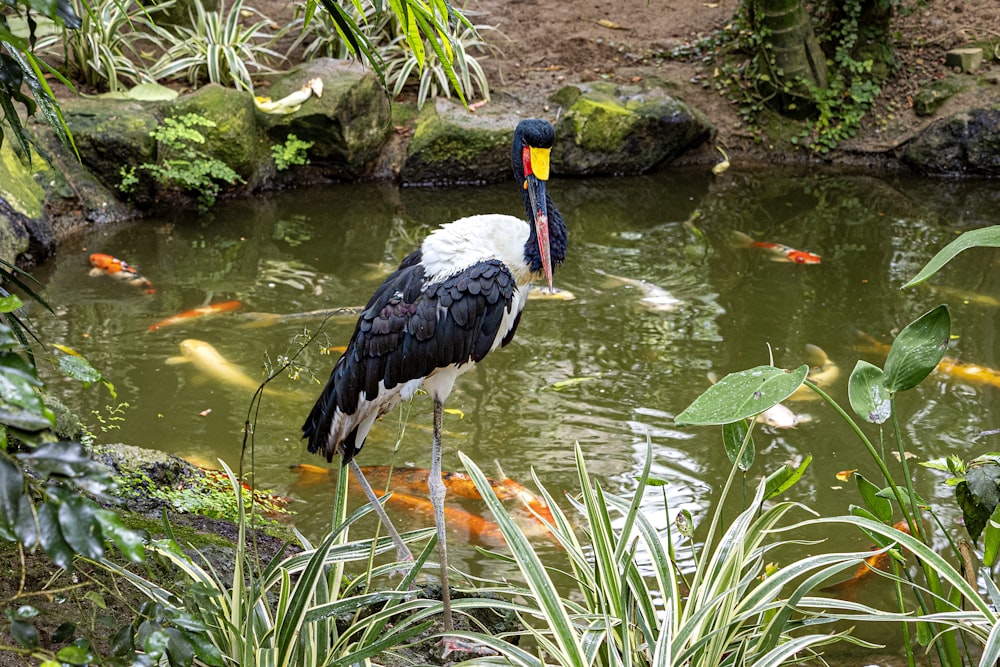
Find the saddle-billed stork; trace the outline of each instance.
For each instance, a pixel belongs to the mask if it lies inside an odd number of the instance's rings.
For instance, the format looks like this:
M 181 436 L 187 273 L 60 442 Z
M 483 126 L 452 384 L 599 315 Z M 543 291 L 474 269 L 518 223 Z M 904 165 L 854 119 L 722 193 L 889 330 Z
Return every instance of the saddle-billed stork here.
M 359 318 L 346 350 L 336 363 L 327 384 L 302 427 L 310 452 L 323 454 L 329 462 L 338 453 L 355 474 L 393 539 L 402 558 L 411 557 L 352 458 L 360 451 L 375 420 L 423 387 L 434 401 L 431 473 L 427 481 L 435 513 L 441 574 L 444 631 L 452 631 L 444 516 L 445 488 L 441 478 L 442 464 L 441 438 L 443 405 L 458 378 L 493 350 L 510 342 L 518 325 L 533 279 L 543 276 L 552 290 L 552 267 L 563 262 L 567 247 L 567 227 L 546 189 L 555 130 L 547 120 L 527 119 L 517 124 L 512 145 L 512 166 L 529 221 L 502 214 L 475 215 L 444 224 L 427 236 L 374 293 Z

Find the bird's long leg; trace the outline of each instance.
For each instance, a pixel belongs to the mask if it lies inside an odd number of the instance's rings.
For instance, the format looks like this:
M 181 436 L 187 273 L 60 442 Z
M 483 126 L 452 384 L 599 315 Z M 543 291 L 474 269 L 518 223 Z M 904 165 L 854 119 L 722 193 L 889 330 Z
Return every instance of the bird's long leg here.
M 356 461 L 352 458 L 350 462 L 351 469 L 357 480 L 380 520 L 386 528 L 396 548 L 398 560 L 406 562 L 414 560 L 412 553 L 406 545 L 393 525 L 385 511 Z
M 442 477 L 442 449 L 441 436 L 443 416 L 443 402 L 436 398 L 434 402 L 433 433 L 431 463 L 431 469 L 428 479 L 428 485 L 435 516 L 435 521 L 437 532 L 441 585 L 441 597 L 444 608 L 442 618 L 443 632 L 449 632 L 453 629 L 447 559 L 447 551 L 445 529 L 444 506 L 446 491 Z

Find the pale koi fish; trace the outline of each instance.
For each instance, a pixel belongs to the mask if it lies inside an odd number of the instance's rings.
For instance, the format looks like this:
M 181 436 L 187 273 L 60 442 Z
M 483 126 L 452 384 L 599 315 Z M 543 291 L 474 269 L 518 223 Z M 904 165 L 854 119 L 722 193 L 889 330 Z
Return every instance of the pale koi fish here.
M 752 247 L 762 249 L 768 252 L 772 261 L 802 264 L 821 264 L 821 257 L 808 251 L 800 250 L 778 243 L 758 241 L 739 231 L 733 231 L 734 246 L 748 248 Z

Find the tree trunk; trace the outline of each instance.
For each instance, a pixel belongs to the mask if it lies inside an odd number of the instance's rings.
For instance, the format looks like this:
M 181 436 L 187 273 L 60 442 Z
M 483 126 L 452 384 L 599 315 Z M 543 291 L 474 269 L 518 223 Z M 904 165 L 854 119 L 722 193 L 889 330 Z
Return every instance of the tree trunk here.
M 826 60 L 811 25 L 804 0 L 748 0 L 754 29 L 762 36 L 761 74 L 766 74 L 775 87 L 776 99 L 783 110 L 800 109 L 802 104 L 809 106 L 813 98 L 810 88 L 825 88 L 828 82 Z

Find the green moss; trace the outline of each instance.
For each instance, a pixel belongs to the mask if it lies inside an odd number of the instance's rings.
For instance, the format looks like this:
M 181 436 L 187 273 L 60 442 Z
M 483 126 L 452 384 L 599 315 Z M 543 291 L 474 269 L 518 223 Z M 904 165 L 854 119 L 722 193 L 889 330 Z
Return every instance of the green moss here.
M 7 137 L 0 150 L 0 198 L 4 199 L 15 211 L 31 219 L 41 218 L 46 193 L 34 178 L 36 173 L 43 178 L 51 169 L 41 156 L 33 152 L 31 158 L 31 167 L 15 152 L 14 141 Z
M 586 150 L 605 153 L 617 151 L 625 142 L 635 121 L 636 115 L 614 100 L 603 96 L 590 95 L 579 98 L 567 114 L 572 120 L 577 144 Z

